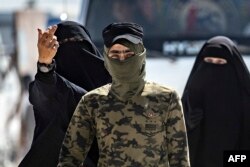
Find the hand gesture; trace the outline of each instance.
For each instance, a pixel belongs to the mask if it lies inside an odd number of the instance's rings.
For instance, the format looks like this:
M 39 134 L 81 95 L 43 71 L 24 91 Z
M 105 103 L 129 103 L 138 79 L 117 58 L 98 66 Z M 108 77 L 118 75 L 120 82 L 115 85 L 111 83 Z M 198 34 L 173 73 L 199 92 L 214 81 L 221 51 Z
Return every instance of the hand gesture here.
M 37 44 L 39 56 L 38 61 L 41 63 L 49 64 L 53 62 L 52 61 L 56 53 L 59 46 L 59 44 L 55 35 L 54 34 L 57 28 L 57 26 L 55 25 L 49 28 L 45 31 L 43 33 L 41 29 L 38 29 L 38 42 Z

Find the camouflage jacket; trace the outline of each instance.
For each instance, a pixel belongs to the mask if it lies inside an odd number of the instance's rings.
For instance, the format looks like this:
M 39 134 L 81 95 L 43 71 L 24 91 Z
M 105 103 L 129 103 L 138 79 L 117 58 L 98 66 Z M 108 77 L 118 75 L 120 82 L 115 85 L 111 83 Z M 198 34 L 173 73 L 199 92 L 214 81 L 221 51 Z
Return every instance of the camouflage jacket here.
M 59 167 L 71 167 L 79 165 L 85 158 L 92 142 L 94 136 L 96 135 L 98 142 L 100 156 L 98 164 L 99 167 L 190 167 L 188 152 L 186 132 L 183 115 L 182 106 L 179 98 L 176 92 L 168 88 L 159 85 L 155 83 L 151 83 L 147 82 L 141 95 L 133 98 L 125 102 L 119 100 L 109 92 L 110 85 L 105 85 L 86 94 L 79 103 L 76 109 L 69 126 L 63 143 L 59 160 Z

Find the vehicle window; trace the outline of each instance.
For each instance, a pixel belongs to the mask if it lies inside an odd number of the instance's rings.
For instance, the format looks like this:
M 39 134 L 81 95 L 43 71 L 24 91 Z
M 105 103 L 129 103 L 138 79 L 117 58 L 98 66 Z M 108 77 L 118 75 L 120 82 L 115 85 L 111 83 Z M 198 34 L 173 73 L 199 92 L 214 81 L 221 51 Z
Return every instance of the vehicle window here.
M 101 39 L 101 30 L 108 24 L 113 22 L 130 21 L 138 23 L 143 25 L 146 36 L 159 35 L 165 33 L 164 28 L 166 31 L 167 25 L 163 22 L 158 22 L 158 18 L 166 18 L 163 11 L 167 9 L 164 5 L 166 5 L 165 1 L 143 0 L 146 2 L 140 3 L 143 1 L 137 0 L 111 0 L 101 1 L 95 0 L 97 1 L 91 1 L 86 25 L 90 31 L 92 35 L 94 40 L 98 40 Z
M 171 44 L 178 44 L 178 47 L 185 46 L 185 41 L 201 40 L 205 40 L 215 35 L 225 35 L 241 43 L 245 43 L 249 42 L 250 30 L 250 1 L 238 0 L 202 0 L 204 1 L 196 0 L 177 0 L 179 1 L 171 0 L 107 0 L 103 1 L 97 0 L 91 0 L 86 21 L 86 25 L 94 41 L 101 41 L 101 32 L 103 28 L 111 22 L 128 21 L 132 21 L 141 24 L 144 28 L 145 42 L 148 47 L 154 50 L 163 51 L 164 43 L 169 42 Z M 244 51 L 249 51 L 246 47 Z M 171 46 L 170 49 L 177 46 Z

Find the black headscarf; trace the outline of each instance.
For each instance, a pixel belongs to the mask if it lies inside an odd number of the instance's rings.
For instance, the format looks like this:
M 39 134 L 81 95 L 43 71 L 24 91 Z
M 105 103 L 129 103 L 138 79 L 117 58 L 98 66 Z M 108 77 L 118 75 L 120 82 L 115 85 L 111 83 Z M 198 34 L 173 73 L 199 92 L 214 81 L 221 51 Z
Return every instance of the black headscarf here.
M 186 90 L 191 79 L 194 73 L 197 69 L 200 63 L 203 59 L 203 58 L 207 56 L 205 51 L 204 53 L 204 51 L 208 46 L 215 45 L 223 47 L 226 50 L 230 52 L 230 58 L 228 54 L 227 59 L 231 59 L 231 60 L 233 63 L 234 67 L 237 72 L 239 76 L 241 81 L 245 81 L 242 83 L 244 86 L 246 91 L 250 94 L 250 75 L 247 67 L 237 47 L 233 41 L 228 38 L 224 36 L 217 36 L 208 40 L 203 46 L 197 56 L 193 67 L 190 74 L 189 78 L 184 90 Z M 212 50 L 209 51 L 213 52 Z
M 89 33 L 85 27 L 80 24 L 76 22 L 70 21 L 66 21 L 58 24 L 58 27 L 55 33 L 60 44 L 60 47 L 59 47 L 55 57 L 56 63 L 56 72 L 70 81 L 88 91 L 103 85 L 109 82 L 111 82 L 111 78 L 105 68 L 102 55 L 99 52 L 96 47 L 92 42 Z
M 250 118 L 250 75 L 241 55 L 236 46 L 229 38 L 221 36 L 217 36 L 207 41 L 202 48 L 197 56 L 192 70 L 185 87 L 182 99 L 188 134 L 191 165 L 194 167 L 221 167 L 223 159 L 223 151 L 228 150 L 249 149 L 250 139 L 250 125 L 245 117 Z M 215 64 L 204 62 L 204 57 L 219 57 L 227 60 L 227 64 Z

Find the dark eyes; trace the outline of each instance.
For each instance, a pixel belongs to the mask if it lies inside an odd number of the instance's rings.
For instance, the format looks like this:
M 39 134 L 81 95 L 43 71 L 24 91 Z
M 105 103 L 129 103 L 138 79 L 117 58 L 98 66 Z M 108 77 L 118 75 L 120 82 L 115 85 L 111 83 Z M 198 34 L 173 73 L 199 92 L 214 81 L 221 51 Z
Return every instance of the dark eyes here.
M 114 51 L 112 52 L 111 52 L 107 55 L 111 58 L 116 59 L 125 59 L 131 57 L 135 55 L 134 52 L 130 51 Z
M 227 64 L 227 60 L 222 58 L 212 57 L 206 57 L 205 56 L 204 61 L 208 63 L 219 64 Z

